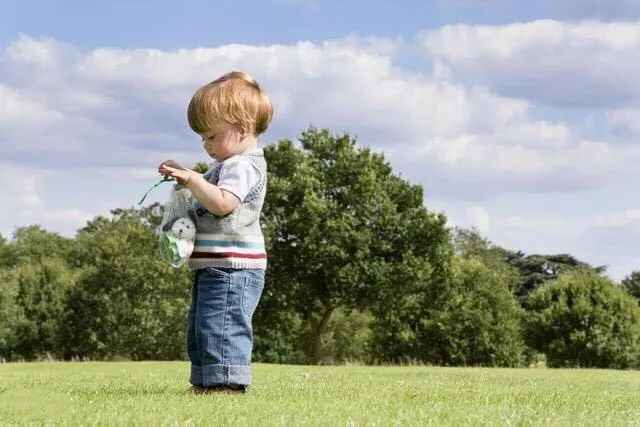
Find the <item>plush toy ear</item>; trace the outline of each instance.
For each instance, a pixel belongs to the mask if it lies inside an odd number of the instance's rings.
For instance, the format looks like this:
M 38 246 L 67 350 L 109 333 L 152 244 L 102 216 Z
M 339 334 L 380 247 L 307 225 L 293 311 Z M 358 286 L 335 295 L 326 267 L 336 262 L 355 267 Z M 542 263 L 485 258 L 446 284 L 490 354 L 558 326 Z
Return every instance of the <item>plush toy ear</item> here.
M 176 217 L 172 219 L 165 224 L 162 229 L 165 233 L 166 232 L 170 231 L 173 225 L 179 218 L 180 217 Z

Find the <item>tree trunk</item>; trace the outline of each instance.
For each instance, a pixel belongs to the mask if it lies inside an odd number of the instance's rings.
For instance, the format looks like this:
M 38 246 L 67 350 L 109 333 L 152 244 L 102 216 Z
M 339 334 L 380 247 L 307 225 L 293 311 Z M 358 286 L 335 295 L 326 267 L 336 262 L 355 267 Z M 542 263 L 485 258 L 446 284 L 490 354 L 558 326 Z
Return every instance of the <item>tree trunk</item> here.
M 313 359 L 313 364 L 317 365 L 321 363 L 322 357 L 322 335 L 324 331 L 332 313 L 332 309 L 326 309 L 318 322 L 314 317 L 312 313 L 311 317 L 311 323 L 313 335 L 312 355 Z

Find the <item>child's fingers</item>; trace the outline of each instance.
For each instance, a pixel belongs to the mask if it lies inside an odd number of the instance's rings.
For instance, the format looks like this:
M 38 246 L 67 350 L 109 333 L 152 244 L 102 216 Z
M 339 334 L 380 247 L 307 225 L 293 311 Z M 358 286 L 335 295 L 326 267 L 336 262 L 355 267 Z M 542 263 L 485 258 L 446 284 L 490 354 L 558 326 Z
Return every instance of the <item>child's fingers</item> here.
M 181 178 L 183 177 L 183 173 L 181 171 L 177 170 L 174 170 L 170 172 L 170 174 L 171 176 L 177 178 Z
M 175 168 L 180 169 L 181 167 L 178 163 L 173 160 L 169 160 L 165 162 L 164 163 L 164 164 L 173 168 Z

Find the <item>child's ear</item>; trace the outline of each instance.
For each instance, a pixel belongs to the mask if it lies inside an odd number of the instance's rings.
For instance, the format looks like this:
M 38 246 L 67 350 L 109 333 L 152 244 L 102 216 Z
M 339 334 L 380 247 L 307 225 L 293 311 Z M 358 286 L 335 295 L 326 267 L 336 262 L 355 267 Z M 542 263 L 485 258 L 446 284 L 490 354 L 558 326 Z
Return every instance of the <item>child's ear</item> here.
M 244 126 L 238 128 L 238 132 L 240 137 L 240 141 L 241 141 L 248 137 L 250 134 L 249 130 Z

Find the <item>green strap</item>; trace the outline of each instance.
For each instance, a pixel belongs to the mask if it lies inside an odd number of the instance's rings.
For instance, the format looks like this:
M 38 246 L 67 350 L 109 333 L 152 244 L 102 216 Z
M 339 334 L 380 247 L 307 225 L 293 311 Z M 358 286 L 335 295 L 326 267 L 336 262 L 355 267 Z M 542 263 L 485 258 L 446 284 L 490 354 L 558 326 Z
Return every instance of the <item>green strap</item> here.
M 175 181 L 175 179 L 166 175 L 168 176 L 164 176 L 164 178 L 154 185 L 146 192 L 142 198 L 138 203 L 138 205 L 141 205 L 149 193 L 150 192 L 159 185 L 165 182 L 171 181 Z

